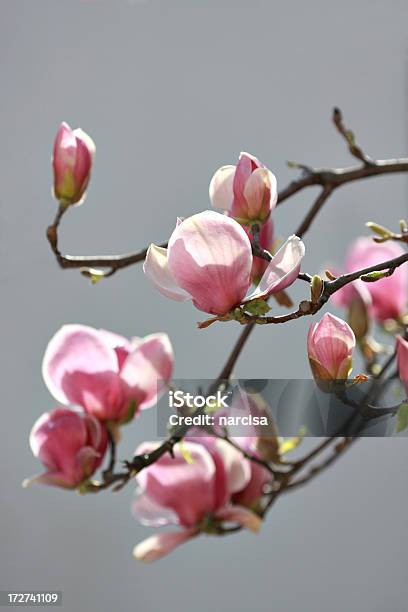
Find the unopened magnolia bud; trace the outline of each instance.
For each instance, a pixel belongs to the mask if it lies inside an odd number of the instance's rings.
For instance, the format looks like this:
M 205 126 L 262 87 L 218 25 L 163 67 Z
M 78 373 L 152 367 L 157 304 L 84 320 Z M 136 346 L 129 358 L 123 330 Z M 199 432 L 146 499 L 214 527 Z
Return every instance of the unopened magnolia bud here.
M 91 138 L 84 132 L 80 129 L 72 130 L 67 123 L 62 123 L 57 133 L 54 144 L 53 160 L 54 182 L 54 196 L 61 204 L 66 206 L 74 204 L 78 204 L 83 201 L 90 177 L 95 150 L 95 146 Z
M 389 271 L 375 271 L 361 276 L 360 279 L 365 282 L 375 282 L 386 277 L 390 275 Z
M 320 276 L 315 274 L 312 278 L 311 283 L 311 302 L 316 303 L 319 299 L 322 293 L 324 286 L 324 282 Z
M 349 303 L 348 316 L 348 322 L 356 337 L 357 341 L 362 340 L 368 333 L 370 325 L 370 319 L 368 309 L 368 305 L 361 294 L 357 290 L 353 292 L 353 296 Z
M 352 354 L 356 341 L 353 331 L 346 322 L 327 312 L 318 323 L 314 323 L 310 328 L 307 341 L 308 355 L 313 375 L 317 381 L 321 380 L 330 381 L 346 380 L 350 373 L 352 366 Z
M 399 225 L 401 233 L 408 233 L 408 229 L 407 222 L 403 219 L 401 219 L 399 223 Z
M 366 225 L 369 229 L 383 238 L 389 238 L 392 234 L 392 232 L 387 228 L 376 223 L 372 222 L 367 222 Z
M 209 194 L 213 206 L 227 210 L 236 220 L 245 225 L 255 222 L 263 222 L 267 220 L 277 201 L 277 185 L 275 176 L 253 155 L 243 152 L 240 156 L 237 166 L 224 166 L 217 170 L 210 183 Z

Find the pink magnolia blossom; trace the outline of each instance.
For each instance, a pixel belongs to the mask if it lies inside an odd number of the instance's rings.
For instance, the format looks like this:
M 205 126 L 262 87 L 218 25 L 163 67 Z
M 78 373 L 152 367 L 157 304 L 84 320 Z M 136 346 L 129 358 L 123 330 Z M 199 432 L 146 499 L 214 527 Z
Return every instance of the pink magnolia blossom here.
M 348 306 L 353 298 L 353 285 L 358 286 L 361 295 L 365 295 L 364 299 L 370 303 L 370 314 L 379 321 L 390 319 L 398 319 L 400 315 L 406 313 L 408 298 L 408 268 L 400 265 L 391 276 L 369 283 L 358 280 L 335 293 L 332 298 L 333 302 L 341 306 Z M 404 251 L 396 242 L 376 243 L 369 237 L 361 237 L 354 242 L 349 249 L 346 259 L 344 272 L 348 273 L 373 266 L 402 255 Z
M 269 170 L 255 157 L 248 153 L 242 152 L 240 156 L 237 166 L 230 165 L 222 167 L 216 171 L 210 183 L 209 194 L 213 206 L 227 210 L 229 214 L 242 223 L 246 224 L 252 222 L 263 222 L 268 218 L 277 201 L 277 183 L 274 174 Z
M 138 410 L 150 407 L 156 403 L 158 394 L 164 387 L 171 377 L 173 365 L 173 352 L 168 336 L 163 333 L 152 334 L 142 339 L 136 337 L 130 341 L 113 333 L 81 325 L 65 325 L 55 335 L 48 344 L 43 361 L 43 377 L 50 392 L 61 403 L 82 406 L 85 411 L 101 420 L 108 421 L 124 422 L 132 416 L 132 406 Z
M 238 505 L 253 509 L 257 508 L 262 495 L 263 494 L 265 485 L 271 481 L 271 475 L 267 469 L 254 461 L 249 461 L 249 464 L 251 473 L 247 484 L 239 491 L 232 496 L 232 503 Z M 259 456 L 259 452 L 257 450 L 257 439 L 252 437 L 248 437 L 244 438 L 238 438 L 234 440 L 242 449 L 254 456 Z
M 352 367 L 352 353 L 356 343 L 354 332 L 346 322 L 330 313 L 326 313 L 319 322 L 311 325 L 309 331 L 307 341 L 308 356 L 314 377 L 318 380 L 342 380 L 347 379 Z
M 219 418 L 224 417 L 231 417 L 235 424 L 227 427 L 228 436 L 242 449 L 251 455 L 259 457 L 258 444 L 263 436 L 269 436 L 270 440 L 274 440 L 276 444 L 275 449 L 279 447 L 279 438 L 276 427 L 268 407 L 261 396 L 256 393 L 248 393 L 239 388 L 234 393 L 229 408 L 218 410 L 215 416 L 215 430 L 222 434 L 226 427 L 219 427 Z M 266 468 L 255 462 L 249 460 L 250 476 L 245 486 L 231 496 L 233 503 L 253 509 L 257 509 L 265 484 L 271 481 L 271 474 Z M 268 424 L 256 425 L 251 423 L 250 417 L 255 417 L 259 419 L 266 416 Z M 214 440 L 214 438 L 204 438 L 204 440 Z M 197 441 L 201 442 L 202 438 Z
M 399 336 L 396 340 L 397 355 L 397 359 L 399 374 L 401 380 L 405 388 L 406 393 L 408 394 L 408 342 L 403 338 Z
M 33 453 L 43 464 L 47 470 L 44 474 L 34 477 L 24 484 L 35 482 L 72 489 L 78 487 L 81 482 L 90 477 L 101 464 L 106 450 L 108 437 L 105 427 L 96 419 L 90 415 L 76 412 L 65 408 L 58 408 L 42 415 L 33 426 L 30 436 L 30 445 Z
M 255 291 L 245 298 L 251 283 L 251 274 L 253 259 L 250 241 L 243 227 L 228 216 L 212 211 L 205 211 L 188 218 L 177 225 L 170 238 L 167 250 L 152 244 L 149 248 L 144 265 L 144 272 L 163 295 L 178 301 L 185 301 L 191 299 L 198 309 L 211 314 L 225 314 L 241 304 L 256 299 L 264 298 L 273 293 L 277 293 L 294 282 L 298 275 L 305 249 L 302 241 L 297 236 L 291 236 L 279 250 L 268 265 Z
M 139 486 L 139 490 L 133 505 L 133 513 L 143 524 L 152 526 L 177 525 L 181 527 L 180 531 L 157 534 L 138 544 L 134 550 L 135 557 L 145 561 L 151 561 L 161 557 L 168 553 L 179 544 L 197 535 L 202 531 L 211 531 L 212 527 L 224 521 L 237 523 L 255 532 L 260 528 L 261 518 L 245 506 L 232 504 L 232 496 L 247 487 L 251 479 L 251 466 L 241 453 L 221 439 L 207 438 L 188 439 L 183 442 L 184 451 L 189 454 L 191 461 L 187 462 L 178 445 L 174 448 L 174 458 L 167 454 L 162 456 L 158 461 L 142 471 L 136 478 Z M 152 443 L 144 443 L 137 450 L 137 455 L 152 451 L 158 444 Z
M 55 139 L 53 157 L 54 185 L 54 197 L 65 204 L 78 204 L 82 202 L 85 196 L 85 192 L 90 178 L 95 149 L 94 143 L 90 137 L 80 129 L 72 130 L 68 124 L 63 122 L 59 128 Z

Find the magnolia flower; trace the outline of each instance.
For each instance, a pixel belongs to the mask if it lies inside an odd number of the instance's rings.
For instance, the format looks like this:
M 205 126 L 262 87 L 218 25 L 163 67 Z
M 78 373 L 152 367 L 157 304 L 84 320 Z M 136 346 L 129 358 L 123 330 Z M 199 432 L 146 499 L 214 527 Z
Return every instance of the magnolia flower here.
M 113 333 L 81 325 L 65 325 L 55 335 L 48 344 L 43 361 L 43 377 L 50 392 L 60 403 L 79 405 L 88 413 L 104 421 L 125 422 L 133 416 L 135 409 L 140 410 L 156 404 L 158 394 L 164 387 L 171 377 L 173 365 L 173 352 L 168 336 L 163 333 L 152 334 L 142 339 L 136 337 L 130 341 Z
M 360 294 L 365 302 L 369 304 L 369 313 L 380 322 L 389 319 L 397 319 L 406 312 L 408 297 L 408 268 L 404 266 L 397 267 L 392 275 L 374 282 L 366 283 L 360 280 L 346 286 L 332 295 L 332 301 L 341 306 L 349 306 L 355 295 L 352 285 L 358 288 Z M 353 272 L 379 264 L 402 255 L 404 251 L 396 242 L 376 243 L 369 237 L 361 237 L 352 244 L 348 251 L 345 264 L 345 273 Z
M 213 206 L 227 210 L 229 214 L 244 224 L 252 222 L 262 222 L 266 220 L 277 203 L 277 184 L 275 176 L 256 157 L 244 152 L 240 154 L 237 166 L 230 165 L 222 167 L 216 171 L 210 183 L 209 194 Z
M 335 316 L 327 312 L 319 322 L 311 325 L 309 331 L 307 341 L 308 357 L 314 377 L 318 380 L 343 380 L 348 378 L 352 368 L 352 353 L 356 343 L 354 332 L 346 322 Z
M 401 337 L 399 335 L 396 340 L 397 358 L 398 367 L 399 373 L 400 378 L 405 388 L 407 395 L 408 393 L 408 341 Z
M 279 250 L 268 265 L 255 291 L 245 298 L 251 283 L 251 274 L 253 259 L 250 241 L 244 229 L 235 221 L 229 217 L 213 211 L 206 211 L 195 215 L 179 223 L 170 237 L 167 250 L 151 243 L 144 264 L 144 272 L 162 294 L 177 301 L 191 300 L 198 309 L 211 314 L 224 315 L 241 304 L 257 299 L 265 298 L 269 295 L 280 291 L 294 282 L 298 275 L 305 249 L 302 241 L 297 236 L 291 236 Z
M 65 204 L 79 204 L 85 199 L 85 192 L 89 182 L 95 150 L 95 146 L 92 140 L 86 133 L 79 129 L 72 130 L 68 124 L 63 122 L 59 128 L 55 139 L 53 157 L 52 161 L 54 174 L 54 197 L 61 202 Z
M 164 455 L 155 463 L 140 472 L 136 477 L 139 487 L 139 491 L 133 505 L 133 513 L 143 524 L 152 526 L 179 525 L 180 531 L 156 534 L 137 545 L 134 550 L 135 558 L 147 561 L 151 561 L 164 556 L 180 544 L 204 531 L 208 531 L 224 521 L 233 521 L 254 532 L 260 528 L 261 518 L 245 506 L 232 504 L 232 496 L 247 487 L 251 479 L 251 466 L 241 453 L 223 440 L 211 438 L 200 438 L 195 441 L 187 440 L 183 441 L 183 454 L 178 444 L 174 449 L 174 458 L 168 454 Z M 137 449 L 136 454 L 151 452 L 158 445 L 154 443 L 144 443 Z M 191 460 L 186 461 L 186 452 Z
M 42 415 L 33 426 L 30 436 L 30 445 L 33 453 L 43 464 L 48 469 L 45 473 L 34 477 L 23 484 L 27 485 L 34 482 L 56 486 L 70 489 L 78 487 L 84 480 L 90 477 L 101 464 L 107 447 L 107 432 L 103 425 L 91 415 L 79 413 L 63 408 L 58 408 Z

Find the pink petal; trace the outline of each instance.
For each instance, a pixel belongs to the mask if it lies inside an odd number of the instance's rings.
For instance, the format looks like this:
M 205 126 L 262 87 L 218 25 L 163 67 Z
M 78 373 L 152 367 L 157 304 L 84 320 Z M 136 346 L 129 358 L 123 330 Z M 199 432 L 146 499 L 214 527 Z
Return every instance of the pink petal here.
M 89 444 L 96 449 L 97 449 L 102 445 L 103 441 L 103 434 L 104 428 L 98 419 L 91 415 L 87 414 L 80 413 L 85 425 L 87 433 L 87 439 Z
M 30 434 L 30 446 L 33 453 L 43 464 L 49 470 L 34 480 L 39 483 L 61 486 L 70 488 L 76 486 L 84 477 L 83 467 L 77 460 L 77 455 L 87 442 L 87 430 L 81 415 L 67 409 L 59 408 L 44 414 L 35 423 Z
M 215 450 L 221 455 L 227 476 L 227 485 L 228 493 L 232 494 L 244 488 L 249 482 L 251 475 L 251 468 L 247 459 L 244 458 L 241 452 L 225 441 L 218 438 L 215 443 Z
M 77 404 L 96 416 L 108 419 L 107 410 L 113 413 L 120 400 L 121 387 L 118 375 L 118 361 L 115 351 L 106 343 L 97 330 L 86 326 L 78 325 L 64 325 L 55 335 L 49 343 L 45 353 L 42 368 L 44 380 L 51 394 L 60 402 L 66 404 Z
M 174 511 L 160 505 L 145 492 L 139 490 L 132 504 L 132 515 L 142 524 L 148 526 L 157 527 L 171 524 L 175 525 L 179 524 L 178 516 Z
M 76 156 L 74 172 L 74 178 L 78 193 L 78 199 L 77 204 L 81 203 L 84 199 L 85 195 L 85 191 L 89 182 L 95 151 L 95 145 L 91 138 L 79 128 L 72 132 L 76 139 Z
M 200 444 L 184 441 L 184 447 L 189 452 L 193 462 L 188 464 L 178 446 L 174 447 L 174 458 L 167 454 L 162 456 L 157 462 L 142 471 L 135 477 L 142 490 L 156 505 L 172 511 L 177 515 L 180 524 L 187 527 L 195 526 L 203 519 L 205 515 L 215 510 L 215 495 L 214 491 L 215 467 L 214 461 L 208 451 Z M 144 443 L 137 449 L 136 454 L 143 454 L 151 451 L 158 445 L 155 443 Z
M 64 408 L 58 408 L 41 416 L 33 426 L 30 436 L 30 444 L 33 454 L 48 468 L 46 473 L 34 478 L 35 482 L 39 482 L 69 488 L 75 487 L 86 477 L 90 476 L 102 462 L 107 446 L 107 433 L 104 427 L 95 419 L 89 415 Z
M 74 134 L 70 127 L 67 123 L 63 122 L 60 126 L 57 132 L 54 144 L 53 162 L 54 170 L 59 178 L 63 179 L 63 173 L 66 167 L 74 168 L 76 156 L 76 139 Z
M 107 330 L 99 329 L 99 333 L 101 337 L 110 347 L 114 349 L 118 360 L 118 365 L 119 369 L 121 369 L 125 360 L 128 355 L 132 350 L 132 343 L 126 338 L 122 336 Z
M 232 204 L 233 198 L 233 184 L 236 167 L 232 165 L 228 165 L 220 168 L 216 171 L 211 180 L 209 188 L 209 195 L 213 207 L 228 210 Z
M 277 186 L 276 177 L 267 168 L 257 168 L 251 175 L 247 181 L 243 193 L 248 206 L 248 219 L 266 218 L 272 209 L 276 205 L 277 199 Z
M 85 478 L 93 474 L 95 470 L 95 465 L 96 461 L 100 458 L 100 453 L 94 448 L 88 446 L 80 449 L 76 456 L 76 460 Z
M 175 229 L 169 241 L 168 254 L 168 263 L 170 271 L 177 284 L 190 294 L 196 307 L 211 314 L 224 314 L 241 302 L 246 293 L 250 283 L 250 274 L 252 263 L 251 245 L 243 228 L 231 218 L 213 211 L 205 211 L 187 219 Z
M 318 322 L 315 322 L 310 325 L 308 332 L 307 339 L 307 341 L 308 357 L 317 360 L 317 357 L 315 349 L 314 341 L 314 337 Z
M 245 302 L 267 296 L 282 290 L 292 284 L 296 279 L 299 273 L 301 262 L 305 253 L 305 248 L 304 244 L 298 237 L 293 235 L 285 243 L 278 251 L 269 264 L 262 277 L 255 291 L 243 301 Z
M 231 506 L 217 511 L 216 518 L 220 520 L 227 521 L 236 522 L 245 528 L 256 534 L 259 530 L 263 520 L 256 514 L 247 508 L 240 506 Z
M 39 484 L 58 487 L 66 489 L 74 489 L 79 484 L 76 482 L 71 482 L 66 479 L 66 475 L 61 472 L 46 472 L 26 479 L 22 482 L 22 486 L 26 488 L 34 484 Z
M 76 128 L 73 133 L 77 141 L 77 146 L 80 145 L 86 149 L 90 163 L 92 163 L 95 155 L 96 147 L 94 142 L 90 136 L 80 128 Z M 82 160 L 78 161 L 81 165 Z
M 250 477 L 248 482 L 236 492 L 233 498 L 234 504 L 246 507 L 252 507 L 259 499 L 263 493 L 264 486 L 272 481 L 272 475 L 266 468 L 252 461 L 248 461 L 250 469 Z M 249 437 L 235 439 L 241 448 L 254 455 L 258 456 L 255 445 L 257 438 Z M 261 415 L 263 411 L 258 409 L 251 408 L 251 413 Z M 270 427 L 272 437 L 276 435 L 276 429 L 272 424 Z
M 248 461 L 243 456 L 241 452 L 236 449 L 230 444 L 224 440 L 218 439 L 212 436 L 203 436 L 201 435 L 197 438 L 189 437 L 185 438 L 186 441 L 190 440 L 204 446 L 209 452 L 215 464 L 216 469 L 215 480 L 215 509 L 224 506 L 230 499 L 232 494 L 242 489 L 248 484 L 251 474 L 251 469 Z
M 185 290 L 178 286 L 171 273 L 168 266 L 167 255 L 167 249 L 162 248 L 152 244 L 149 247 L 143 266 L 143 270 L 145 274 L 153 283 L 160 292 L 167 297 L 177 301 L 185 301 L 191 299 L 191 295 Z M 178 224 L 178 226 L 183 224 Z
M 179 545 L 197 535 L 198 531 L 194 529 L 184 529 L 183 531 L 162 533 L 151 536 L 137 545 L 134 549 L 133 553 L 136 559 L 146 562 L 150 562 L 158 559 L 166 555 Z
M 81 448 L 86 444 L 87 438 L 87 432 L 85 423 L 81 416 L 73 411 L 65 408 L 57 408 L 50 412 L 42 414 L 34 424 L 30 433 L 30 446 L 34 456 L 38 458 L 48 469 L 53 470 L 59 469 L 63 467 L 67 460 L 70 468 L 72 458 L 77 452 Z
M 125 388 L 124 392 L 127 398 L 136 399 L 139 409 L 144 409 L 150 407 L 156 403 L 158 395 L 162 392 L 171 377 L 173 368 L 174 358 L 172 347 L 167 334 L 163 333 L 157 333 L 148 336 L 138 343 L 134 351 L 128 355 L 123 365 L 120 376 Z
M 258 159 L 252 155 L 245 152 L 241 152 L 239 158 L 235 173 L 233 187 L 234 193 L 234 197 L 239 199 L 243 197 L 244 193 L 245 185 L 251 174 L 258 168 L 264 167 Z

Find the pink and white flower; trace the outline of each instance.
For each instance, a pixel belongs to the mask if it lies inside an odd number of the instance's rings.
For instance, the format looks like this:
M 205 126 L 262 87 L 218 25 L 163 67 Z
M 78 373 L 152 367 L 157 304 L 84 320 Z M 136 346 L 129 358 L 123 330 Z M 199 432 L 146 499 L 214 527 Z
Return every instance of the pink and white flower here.
M 265 221 L 269 216 L 277 201 L 277 183 L 274 174 L 269 170 L 255 157 L 249 153 L 241 152 L 237 166 L 231 165 L 221 167 L 217 170 L 212 178 L 209 189 L 210 199 L 214 207 L 224 209 L 239 222 L 245 224 Z
M 47 346 L 43 361 L 43 374 L 44 380 L 51 394 L 62 404 L 80 406 L 88 413 L 104 421 L 124 422 L 131 417 L 134 410 L 142 410 L 155 404 L 159 394 L 171 377 L 173 366 L 173 352 L 168 336 L 162 332 L 139 338 L 127 339 L 113 333 L 82 325 L 65 325 L 56 333 Z
M 58 408 L 42 415 L 33 426 L 30 436 L 30 445 L 33 453 L 44 465 L 47 471 L 25 482 L 25 485 L 35 482 L 70 489 L 78 487 L 81 483 L 92 475 L 102 462 L 107 446 L 108 437 L 105 427 L 96 419 L 90 415 L 76 412 L 65 408 Z
M 170 238 L 167 249 L 150 244 L 144 265 L 144 272 L 162 294 L 177 301 L 191 300 L 198 309 L 211 314 L 224 315 L 241 304 L 257 299 L 262 299 L 285 288 L 294 282 L 298 275 L 305 250 L 303 242 L 296 236 L 291 236 L 268 264 L 256 289 L 247 296 L 251 283 L 251 275 L 253 260 L 251 245 L 245 230 L 232 218 L 213 211 L 204 211 L 186 219 L 177 225 Z
M 134 550 L 135 558 L 146 561 L 152 561 L 165 555 L 182 543 L 204 531 L 211 531 L 211 527 L 225 521 L 236 523 L 254 532 L 258 531 L 261 521 L 260 517 L 245 506 L 233 504 L 233 496 L 247 487 L 251 480 L 252 472 L 249 463 L 240 452 L 222 440 L 211 438 L 197 438 L 196 442 L 190 439 L 183 442 L 184 453 L 188 453 L 191 461 L 187 462 L 178 445 L 174 449 L 174 458 L 167 454 L 162 456 L 157 462 L 146 468 L 136 477 L 139 486 L 139 490 L 133 505 L 133 513 L 143 524 L 151 526 L 178 525 L 181 529 L 176 532 L 159 533 L 138 544 Z M 137 449 L 136 454 L 151 452 L 158 444 L 153 443 L 144 443 Z

